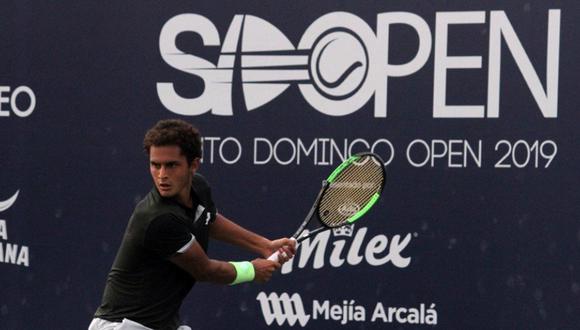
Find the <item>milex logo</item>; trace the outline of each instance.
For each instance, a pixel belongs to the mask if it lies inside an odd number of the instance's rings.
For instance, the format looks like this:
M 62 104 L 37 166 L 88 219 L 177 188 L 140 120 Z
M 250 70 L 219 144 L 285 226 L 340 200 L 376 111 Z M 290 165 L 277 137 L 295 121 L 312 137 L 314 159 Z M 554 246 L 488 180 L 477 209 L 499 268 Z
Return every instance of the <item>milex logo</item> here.
M 390 323 L 421 325 L 437 325 L 438 317 L 434 303 L 428 304 L 423 303 L 413 307 L 392 307 L 386 306 L 381 302 L 376 302 L 372 307 L 359 304 L 353 299 L 345 299 L 335 302 L 328 300 L 312 300 L 307 313 L 305 303 L 298 293 L 290 294 L 286 293 L 278 294 L 274 292 L 267 294 L 261 291 L 257 296 L 266 325 L 272 325 L 275 320 L 278 326 L 283 326 L 287 322 L 289 327 L 298 324 L 303 328 L 311 321 L 320 320 L 336 322 L 342 325 L 353 322 Z
M 375 235 L 371 234 L 367 235 L 369 228 L 363 227 L 356 229 L 352 224 L 329 231 L 324 231 L 313 237 L 305 239 L 299 246 L 296 256 L 282 266 L 281 273 L 286 274 L 291 273 L 294 268 L 303 268 L 320 269 L 327 266 L 336 268 L 347 266 L 356 266 L 363 263 L 373 266 L 382 266 L 389 263 L 398 268 L 406 268 L 411 264 L 412 257 L 406 255 L 405 250 L 418 234 L 407 233 L 403 236 L 398 234 L 391 237 L 381 234 Z M 354 206 L 342 205 L 340 211 L 353 212 Z

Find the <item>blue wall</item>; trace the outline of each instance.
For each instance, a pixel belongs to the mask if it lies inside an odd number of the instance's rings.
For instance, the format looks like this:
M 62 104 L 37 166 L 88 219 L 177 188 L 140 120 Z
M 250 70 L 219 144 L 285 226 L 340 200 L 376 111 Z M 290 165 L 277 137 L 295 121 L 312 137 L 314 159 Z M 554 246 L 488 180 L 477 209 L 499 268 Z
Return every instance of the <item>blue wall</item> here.
M 203 173 L 211 184 L 219 211 L 248 228 L 272 238 L 290 235 L 308 210 L 323 178 L 349 153 L 371 148 L 386 160 L 388 179 L 383 197 L 371 213 L 347 231 L 323 234 L 303 245 L 295 259 L 268 283 L 224 287 L 202 283 L 195 286 L 182 309 L 182 319 L 194 329 L 293 327 L 334 329 L 343 322 L 346 329 L 412 328 L 469 329 L 573 329 L 580 323 L 580 215 L 578 66 L 580 3 L 570 1 L 385 1 L 381 2 L 299 1 L 155 1 L 77 2 L 8 1 L 0 14 L 0 329 L 85 329 L 100 301 L 105 279 L 133 207 L 151 188 L 146 157 L 141 150 L 142 135 L 160 118 L 181 118 L 197 125 L 205 136 Z M 216 242 L 210 246 L 210 257 L 221 259 L 249 259 L 255 256 Z

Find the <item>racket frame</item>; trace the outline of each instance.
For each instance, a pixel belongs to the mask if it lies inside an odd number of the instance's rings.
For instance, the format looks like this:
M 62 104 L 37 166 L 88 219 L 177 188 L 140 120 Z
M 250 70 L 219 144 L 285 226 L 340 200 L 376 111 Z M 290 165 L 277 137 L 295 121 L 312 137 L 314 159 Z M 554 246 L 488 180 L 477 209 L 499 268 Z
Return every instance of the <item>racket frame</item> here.
M 314 217 L 316 212 L 317 212 L 320 200 L 326 190 L 331 183 L 326 180 L 322 180 L 322 187 L 319 192 L 310 210 L 302 223 L 296 231 L 292 236 L 292 238 L 296 239 L 298 243 L 311 236 L 321 231 L 331 228 L 318 219 L 318 215 L 316 215 L 317 220 L 322 226 L 317 228 L 313 231 L 309 231 L 306 235 L 302 235 L 303 231 Z

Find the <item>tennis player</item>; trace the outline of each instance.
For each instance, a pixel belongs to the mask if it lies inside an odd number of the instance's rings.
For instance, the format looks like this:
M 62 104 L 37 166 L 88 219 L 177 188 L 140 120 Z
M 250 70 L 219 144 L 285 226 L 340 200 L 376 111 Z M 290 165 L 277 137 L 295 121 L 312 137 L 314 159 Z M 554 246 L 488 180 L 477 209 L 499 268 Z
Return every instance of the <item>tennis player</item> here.
M 166 329 L 179 330 L 191 329 L 180 324 L 179 311 L 182 302 L 197 280 L 230 285 L 253 281 L 262 283 L 269 280 L 274 272 L 295 254 L 295 242 L 285 238 L 270 240 L 243 228 L 216 211 L 209 186 L 205 179 L 197 173 L 200 165 L 201 151 L 201 139 L 199 131 L 183 120 L 162 120 L 147 132 L 144 141 L 144 148 L 149 156 L 151 174 L 154 186 L 147 196 L 138 203 L 128 223 L 122 242 L 107 279 L 101 304 L 88 330 Z M 250 251 L 264 257 L 248 261 L 227 262 L 208 258 L 207 253 L 209 238 L 220 240 Z M 277 250 L 281 255 L 279 261 L 264 260 Z

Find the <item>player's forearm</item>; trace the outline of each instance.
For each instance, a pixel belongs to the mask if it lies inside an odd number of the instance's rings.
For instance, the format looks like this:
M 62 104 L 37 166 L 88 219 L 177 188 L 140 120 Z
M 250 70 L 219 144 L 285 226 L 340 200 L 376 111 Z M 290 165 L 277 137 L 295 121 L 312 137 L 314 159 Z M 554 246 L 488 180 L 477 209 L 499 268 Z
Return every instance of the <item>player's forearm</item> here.
M 216 260 L 209 260 L 209 264 L 206 268 L 194 275 L 197 281 L 208 282 L 220 284 L 229 284 L 235 279 L 236 275 L 236 271 L 234 267 L 230 263 L 222 261 Z
M 264 237 L 248 230 L 240 226 L 218 213 L 216 217 L 216 220 L 210 228 L 210 236 L 215 239 L 238 246 L 245 249 L 256 253 L 260 255 L 264 255 L 268 253 L 268 249 L 271 242 Z
M 170 260 L 188 273 L 198 281 L 205 282 L 209 282 L 221 284 L 227 284 L 232 282 L 236 276 L 236 270 L 230 263 L 222 261 L 210 259 L 205 257 L 201 258 L 195 253 L 194 249 L 188 249 L 185 253 L 176 255 L 170 258 Z

